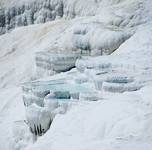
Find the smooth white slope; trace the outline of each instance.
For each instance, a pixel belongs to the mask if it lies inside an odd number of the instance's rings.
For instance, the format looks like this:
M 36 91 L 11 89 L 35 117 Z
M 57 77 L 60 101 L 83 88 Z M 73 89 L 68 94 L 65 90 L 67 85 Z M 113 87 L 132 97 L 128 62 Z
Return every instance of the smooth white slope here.
M 109 149 L 112 150 L 118 149 L 123 150 L 133 149 L 142 150 L 151 150 L 151 118 L 151 87 L 147 87 L 146 89 L 142 89 L 140 92 L 128 94 L 107 96 L 106 100 L 97 103 L 87 104 L 83 103 L 73 107 L 71 111 L 70 110 L 66 116 L 57 116 L 52 126 L 51 130 L 34 145 L 32 147 L 28 147 L 27 150 L 41 149 L 48 150 L 46 149 L 59 150 L 63 149 L 70 150 L 90 150 L 95 149 L 97 150 L 102 148 L 105 150 Z M 65 47 L 71 47 L 71 39 L 68 37 L 73 37 L 73 27 L 81 24 L 86 23 L 91 24 L 95 21 L 103 22 L 108 25 L 115 24 L 122 21 L 122 27 L 129 22 L 129 26 L 138 24 L 144 21 L 150 20 L 151 16 L 150 10 L 152 9 L 150 0 L 142 1 L 143 4 L 147 3 L 144 7 L 144 11 L 138 7 L 139 1 L 131 1 L 127 0 L 121 3 L 123 1 L 117 1 L 116 4 L 111 7 L 105 7 L 100 15 L 91 18 L 89 17 L 82 18 L 78 18 L 74 21 L 60 21 L 44 24 L 46 25 L 37 25 L 23 28 L 19 28 L 10 33 L 7 34 L 0 37 L 0 48 L 1 52 L 0 65 L 0 87 L 7 87 L 11 85 L 15 85 L 28 80 L 32 77 L 34 54 L 35 51 L 50 50 L 52 46 L 66 45 Z M 110 57 L 111 61 L 115 60 L 119 63 L 137 64 L 138 66 L 151 67 L 151 37 L 147 35 L 151 35 L 151 24 L 142 26 L 131 39 L 119 48 L 119 52 Z M 0 145 L 0 149 L 2 146 L 6 149 L 10 150 L 8 147 L 9 142 L 8 137 L 12 140 L 11 134 L 7 131 L 12 129 L 13 122 L 24 118 L 23 104 L 22 103 L 21 92 L 15 89 L 10 88 L 1 90 L 0 97 L 4 105 L 0 107 L 2 112 L 0 119 L 0 127 L 2 130 L 0 137 L 1 140 Z M 137 13 L 143 12 L 141 16 L 135 15 L 133 21 L 130 23 L 130 14 L 136 14 L 133 10 L 137 10 Z M 78 2 L 78 7 L 86 1 Z M 149 76 L 151 79 L 151 72 L 149 68 L 148 78 Z M 7 101 L 9 104 L 4 107 L 6 103 Z M 124 14 L 119 19 L 120 14 Z M 108 43 L 109 39 L 105 42 Z M 115 2 L 113 1 L 107 1 L 110 2 Z M 89 8 L 85 10 L 88 11 Z
M 151 32 L 152 34 L 152 23 L 147 24 L 143 25 L 142 25 L 131 38 L 127 41 L 116 51 L 112 54 L 112 55 L 124 58 L 126 60 L 123 60 L 131 64 L 135 64 L 140 67 L 144 67 L 148 69 L 151 69 L 152 65 L 151 63 L 152 63 L 152 45 L 151 40 L 152 42 Z
M 150 97 L 151 93 L 152 92 L 148 92 L 151 87 L 148 87 L 139 92 L 120 94 L 115 94 L 110 96 L 106 96 L 106 99 L 98 102 L 90 103 L 81 103 L 76 106 L 73 106 L 69 112 L 65 115 L 58 115 L 55 119 L 50 130 L 43 137 L 39 139 L 35 145 L 27 148 L 26 150 L 39 150 L 43 149 L 48 150 L 61 150 L 59 149 L 68 150 L 89 150 L 93 149 L 100 150 L 100 149 L 107 150 L 125 149 L 144 150 L 144 149 L 151 150 L 151 146 L 152 142 L 150 142 L 152 137 L 151 130 L 152 132 L 151 124 L 152 120 L 151 109 L 151 102 L 149 106 L 143 105 L 145 91 Z
M 21 93 L 21 89 L 19 88 L 10 88 L 6 89 L 0 90 L 0 98 L 1 102 L 0 111 L 0 126 L 1 130 L 0 141 L 0 149 L 3 150 L 9 150 L 10 148 L 10 140 L 9 140 L 12 130 L 13 124 L 14 126 L 15 121 L 20 120 L 24 120 L 25 113 L 24 112 L 24 108 L 23 104 L 21 100 L 22 96 Z
M 3 35 L 0 38 L 0 52 L 1 50 L 0 59 L 0 69 L 1 71 L 0 78 L 1 84 L 0 82 L 0 87 L 3 87 L 16 85 L 22 82 L 30 80 L 34 74 L 35 56 L 34 52 L 38 51 L 49 50 L 53 44 L 60 35 L 60 34 L 67 26 L 66 22 L 62 21 L 59 21 L 55 22 L 42 25 L 36 25 L 23 28 L 19 28 L 13 31 L 12 33 Z

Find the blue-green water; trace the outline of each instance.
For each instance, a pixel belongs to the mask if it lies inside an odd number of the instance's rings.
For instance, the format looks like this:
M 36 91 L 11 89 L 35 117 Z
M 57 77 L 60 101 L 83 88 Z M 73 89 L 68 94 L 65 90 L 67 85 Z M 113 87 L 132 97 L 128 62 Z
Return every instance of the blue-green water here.
M 37 91 L 48 91 L 46 90 L 55 91 L 62 91 L 77 92 L 86 92 L 91 90 L 91 89 L 84 86 L 80 84 L 75 84 L 63 83 L 49 84 L 42 84 L 44 83 L 37 85 L 33 87 L 32 86 L 32 90 Z

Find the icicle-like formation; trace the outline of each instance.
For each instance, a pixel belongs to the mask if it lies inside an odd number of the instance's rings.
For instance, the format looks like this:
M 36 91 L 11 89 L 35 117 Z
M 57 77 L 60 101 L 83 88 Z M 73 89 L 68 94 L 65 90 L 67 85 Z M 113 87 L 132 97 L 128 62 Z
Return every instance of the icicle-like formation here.
M 49 111 L 43 107 L 40 107 L 35 104 L 32 104 L 32 105 L 26 108 L 26 118 L 28 123 L 28 127 L 29 126 L 32 133 L 36 135 L 41 135 L 45 133 L 49 128 L 50 126 L 52 121 L 50 111 Z

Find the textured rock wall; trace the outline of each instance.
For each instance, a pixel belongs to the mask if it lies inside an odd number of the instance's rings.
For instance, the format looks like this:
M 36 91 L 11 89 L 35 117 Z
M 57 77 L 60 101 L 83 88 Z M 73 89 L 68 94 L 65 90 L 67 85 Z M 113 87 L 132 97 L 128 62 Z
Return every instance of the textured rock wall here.
M 109 0 L 111 1 L 103 0 L 19 0 L 21 1 L 15 0 L 1 0 L 0 3 L 0 34 L 2 34 L 8 31 L 9 30 L 19 26 L 25 26 L 37 23 L 43 23 L 64 17 L 65 18 L 69 19 L 77 17 L 92 16 L 96 16 L 96 20 L 100 22 L 104 22 L 104 24 L 107 24 L 123 28 L 127 26 L 131 27 L 147 22 L 147 20 L 151 19 L 151 17 L 146 17 L 152 15 L 143 15 L 146 14 L 151 11 L 145 9 L 144 3 L 139 0 Z
M 63 2 L 59 0 L 53 2 L 53 0 L 45 0 L 43 1 L 37 1 L 29 3 L 24 3 L 20 5 L 8 7 L 2 7 L 0 10 L 0 34 L 2 34 L 13 28 L 21 26 L 25 26 L 37 23 L 44 23 L 48 21 L 55 20 L 55 19 L 63 17 Z

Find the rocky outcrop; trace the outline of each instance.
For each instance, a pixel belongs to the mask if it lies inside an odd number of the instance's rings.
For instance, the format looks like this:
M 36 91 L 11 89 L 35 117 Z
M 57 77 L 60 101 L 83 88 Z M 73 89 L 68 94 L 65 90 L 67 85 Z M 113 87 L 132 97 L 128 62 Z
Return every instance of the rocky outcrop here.
M 79 0 L 19 0 L 21 1 L 13 0 L 9 1 L 1 0 L 0 3 L 0 34 L 7 32 L 9 30 L 19 26 L 25 26 L 37 23 L 42 23 L 64 17 L 69 19 L 74 18 L 77 16 L 79 17 L 90 16 L 94 16 L 98 17 L 94 20 L 98 20 L 98 22 L 100 22 L 114 26 L 123 28 L 124 27 L 132 27 L 146 22 L 152 18 L 148 17 L 143 17 L 145 13 L 150 12 L 147 10 L 143 11 L 144 5 L 144 4 L 139 1 L 122 0 L 120 5 L 118 0 L 112 0 L 109 2 L 105 0 L 89 0 L 85 1 Z M 124 8 L 123 11 L 122 10 L 121 12 L 122 8 Z M 84 34 L 86 33 L 82 33 L 80 34 Z M 127 8 L 126 6 L 127 3 Z
M 54 20 L 63 16 L 63 5 L 62 1 L 58 0 L 58 3 L 57 1 L 53 2 L 53 0 L 45 0 L 43 1 L 35 1 L 28 3 L 24 3 L 20 5 L 8 7 L 2 7 L 0 10 L 0 34 L 2 34 L 13 28 L 21 26 L 25 26 L 37 23 L 44 23 L 48 21 Z
M 81 57 L 79 52 L 61 52 L 60 50 L 58 53 L 56 49 L 56 52 L 37 52 L 36 55 L 36 69 L 37 75 L 38 77 L 54 75 L 55 73 L 59 73 L 68 71 L 75 67 L 75 63 L 77 59 Z

